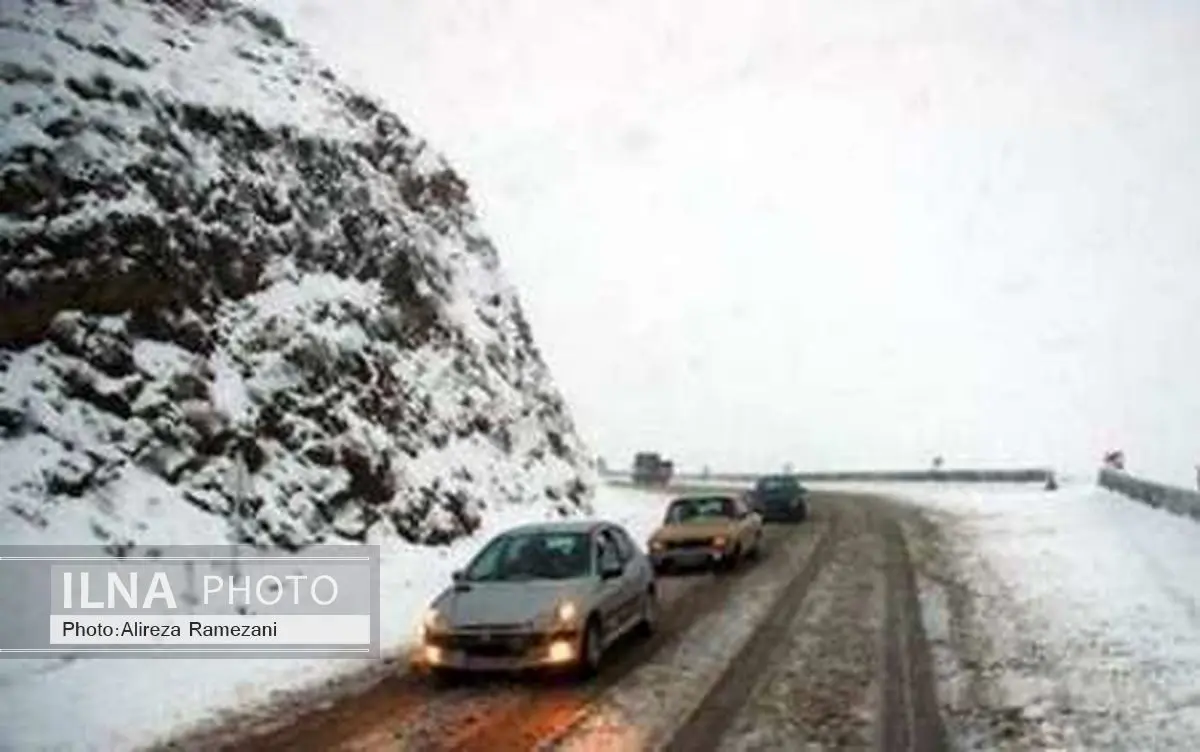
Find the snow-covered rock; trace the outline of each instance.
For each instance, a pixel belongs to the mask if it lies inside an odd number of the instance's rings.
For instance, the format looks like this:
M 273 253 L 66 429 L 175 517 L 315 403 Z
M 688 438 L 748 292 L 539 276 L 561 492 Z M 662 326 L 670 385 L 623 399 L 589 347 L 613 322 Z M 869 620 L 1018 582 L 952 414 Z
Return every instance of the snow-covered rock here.
M 569 514 L 586 506 L 595 473 L 471 203 L 464 182 L 437 153 L 373 99 L 346 88 L 268 15 L 225 0 L 14 2 L 0 3 L 0 468 L 0 541 L 106 542 L 116 554 L 143 543 L 205 542 L 227 530 L 248 542 L 294 550 L 313 543 L 390 533 L 419 544 L 442 544 L 472 531 L 496 504 L 545 504 Z

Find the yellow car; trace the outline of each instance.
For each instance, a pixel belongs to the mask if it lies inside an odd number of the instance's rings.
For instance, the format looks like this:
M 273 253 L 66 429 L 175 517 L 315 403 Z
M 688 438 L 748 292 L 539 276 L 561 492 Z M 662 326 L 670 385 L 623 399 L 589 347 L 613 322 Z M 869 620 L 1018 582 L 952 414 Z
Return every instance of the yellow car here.
M 662 573 L 677 567 L 707 566 L 720 569 L 733 569 L 744 557 L 756 558 L 761 550 L 763 523 L 761 516 L 750 508 L 741 497 L 730 495 L 698 495 L 676 498 L 668 506 L 662 526 L 649 538 L 648 546 L 651 562 L 656 572 Z

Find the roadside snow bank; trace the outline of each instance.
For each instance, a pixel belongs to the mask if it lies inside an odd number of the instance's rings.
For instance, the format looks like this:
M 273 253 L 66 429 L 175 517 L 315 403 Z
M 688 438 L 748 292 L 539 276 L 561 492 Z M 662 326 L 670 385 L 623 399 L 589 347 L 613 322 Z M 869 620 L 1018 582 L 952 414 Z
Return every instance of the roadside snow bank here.
M 248 660 L 184 659 L 83 659 L 53 662 L 16 660 L 0 662 L 0 750 L 35 749 L 116 751 L 143 747 L 173 732 L 231 710 L 242 710 L 271 700 L 275 693 L 318 683 L 367 667 L 367 660 L 252 659 Z M 418 547 L 390 538 L 371 541 L 381 545 L 381 633 L 385 654 L 405 652 L 426 603 L 449 582 L 451 571 L 465 564 L 492 535 L 515 524 L 559 516 L 549 507 L 512 504 L 496 507 L 476 534 L 443 547 Z M 664 497 L 650 492 L 600 487 L 592 501 L 593 515 L 625 525 L 636 539 L 643 542 L 661 519 Z
M 1022 744 L 1063 748 L 1159 750 L 1193 748 L 1200 731 L 1200 582 L 1190 574 L 1200 571 L 1200 528 L 1195 521 L 1150 509 L 1103 489 L 1080 484 L 1052 493 L 1022 489 L 909 489 L 893 492 L 927 507 L 942 524 L 946 551 L 973 604 L 966 627 L 979 633 L 980 652 L 965 669 L 984 677 L 971 700 L 983 705 L 971 711 L 989 721 L 992 731 L 974 729 L 974 739 L 959 740 L 968 748 L 1021 748 Z

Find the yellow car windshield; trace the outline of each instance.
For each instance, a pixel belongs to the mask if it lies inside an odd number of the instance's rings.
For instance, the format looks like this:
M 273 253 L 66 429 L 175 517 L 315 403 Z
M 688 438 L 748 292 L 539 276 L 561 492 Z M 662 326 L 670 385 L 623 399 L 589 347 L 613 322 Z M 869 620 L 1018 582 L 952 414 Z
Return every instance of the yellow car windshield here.
M 704 523 L 722 519 L 729 519 L 734 517 L 734 506 L 732 500 L 724 497 L 681 499 L 672 503 L 667 512 L 666 524 L 675 524 Z

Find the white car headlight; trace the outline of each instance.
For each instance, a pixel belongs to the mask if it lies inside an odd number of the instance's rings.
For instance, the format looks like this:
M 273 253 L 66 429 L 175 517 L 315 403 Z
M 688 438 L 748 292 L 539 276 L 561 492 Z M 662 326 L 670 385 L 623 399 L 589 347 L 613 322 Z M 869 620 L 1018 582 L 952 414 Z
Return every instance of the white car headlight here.
M 435 633 L 446 630 L 446 620 L 442 613 L 436 608 L 429 608 L 423 616 L 421 624 L 421 632 L 423 637 Z

